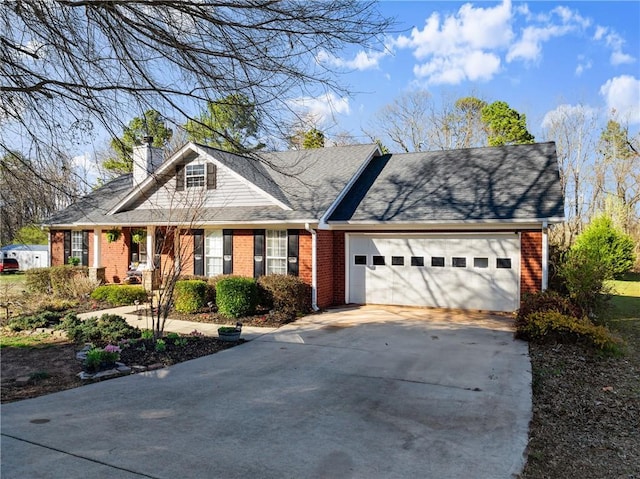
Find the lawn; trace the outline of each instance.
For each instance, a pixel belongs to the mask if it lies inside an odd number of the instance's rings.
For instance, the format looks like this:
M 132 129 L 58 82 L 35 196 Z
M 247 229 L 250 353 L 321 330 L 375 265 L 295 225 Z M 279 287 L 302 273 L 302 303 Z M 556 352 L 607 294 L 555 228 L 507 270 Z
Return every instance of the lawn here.
M 626 275 L 622 280 L 609 281 L 608 286 L 612 289 L 613 295 L 611 298 L 611 310 L 609 313 L 608 324 L 611 329 L 619 332 L 624 335 L 630 335 L 631 337 L 627 339 L 635 343 L 635 347 L 640 348 L 640 274 L 631 274 Z
M 12 296 L 18 294 L 25 289 L 26 285 L 26 278 L 25 274 L 21 273 L 17 273 L 15 274 L 0 274 L 0 297 L 7 297 Z

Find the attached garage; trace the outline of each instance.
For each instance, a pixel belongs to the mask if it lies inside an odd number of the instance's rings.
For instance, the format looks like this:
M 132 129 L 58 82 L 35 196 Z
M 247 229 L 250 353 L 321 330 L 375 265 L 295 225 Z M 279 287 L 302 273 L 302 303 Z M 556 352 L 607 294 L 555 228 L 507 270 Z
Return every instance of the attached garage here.
M 361 304 L 387 304 L 501 311 L 512 311 L 518 308 L 520 295 L 520 234 L 511 232 L 484 234 L 347 234 L 347 302 Z

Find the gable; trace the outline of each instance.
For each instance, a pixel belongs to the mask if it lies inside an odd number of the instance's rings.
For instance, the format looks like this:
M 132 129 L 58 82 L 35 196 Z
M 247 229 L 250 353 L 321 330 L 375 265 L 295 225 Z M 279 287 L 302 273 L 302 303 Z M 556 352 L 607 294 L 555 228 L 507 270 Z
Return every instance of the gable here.
M 222 157 L 224 153 L 217 150 L 200 148 L 196 145 L 190 144 L 166 162 L 153 177 L 146 180 L 112 211 L 112 213 L 136 210 L 173 209 L 186 207 L 204 209 L 230 207 L 259 207 L 278 206 L 284 209 L 290 209 L 287 204 L 274 197 L 240 174 L 228 167 L 216 154 Z

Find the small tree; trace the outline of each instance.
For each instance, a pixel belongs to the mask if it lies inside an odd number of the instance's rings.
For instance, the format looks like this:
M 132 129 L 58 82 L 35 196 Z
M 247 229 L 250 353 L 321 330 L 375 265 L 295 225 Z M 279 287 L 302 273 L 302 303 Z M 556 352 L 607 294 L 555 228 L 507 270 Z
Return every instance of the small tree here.
M 505 101 L 497 101 L 483 107 L 481 111 L 481 118 L 488 131 L 488 142 L 489 146 L 499 146 L 513 144 L 527 144 L 534 143 L 534 136 L 529 133 L 526 126 L 526 116 L 514 110 Z
M 303 142 L 303 149 L 308 149 L 323 148 L 325 145 L 325 136 L 323 132 L 313 127 L 310 131 L 305 132 Z
M 610 217 L 602 215 L 592 220 L 588 227 L 577 238 L 575 243 L 572 248 L 572 252 L 580 252 L 583 256 L 596 259 L 605 265 L 609 277 L 618 277 L 627 272 L 632 268 L 635 261 L 634 243 L 630 236 L 615 227 Z

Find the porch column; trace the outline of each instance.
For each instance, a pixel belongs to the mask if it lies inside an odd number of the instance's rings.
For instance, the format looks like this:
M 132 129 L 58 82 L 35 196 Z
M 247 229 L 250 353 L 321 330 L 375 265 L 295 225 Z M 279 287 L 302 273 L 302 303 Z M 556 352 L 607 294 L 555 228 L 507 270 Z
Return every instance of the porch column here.
M 101 267 L 101 228 L 94 228 L 93 235 L 93 260 L 92 265 L 95 269 Z
M 92 265 L 89 269 L 89 278 L 94 281 L 102 283 L 106 283 L 106 268 L 102 266 L 101 257 L 101 240 L 102 228 L 94 228 L 93 233 L 93 258 Z
M 155 254 L 155 226 L 146 226 L 147 233 L 146 238 L 147 262 L 146 268 L 150 271 L 154 269 L 154 263 L 153 259 Z

